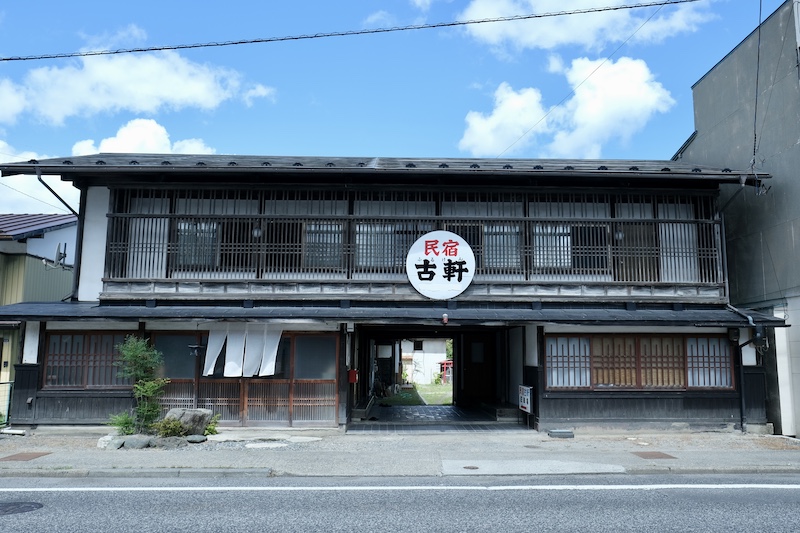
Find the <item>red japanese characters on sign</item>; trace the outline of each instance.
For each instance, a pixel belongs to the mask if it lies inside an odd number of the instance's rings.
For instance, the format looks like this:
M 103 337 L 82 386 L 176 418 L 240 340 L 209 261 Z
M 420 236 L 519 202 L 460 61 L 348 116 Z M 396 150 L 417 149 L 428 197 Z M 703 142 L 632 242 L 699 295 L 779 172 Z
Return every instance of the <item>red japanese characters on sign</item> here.
M 474 275 L 475 267 L 475 258 L 471 248 L 465 240 L 452 232 L 442 231 L 434 231 L 423 236 L 414 243 L 409 250 L 406 262 L 407 274 L 411 283 L 419 293 L 433 299 L 449 299 L 462 293 L 470 284 Z

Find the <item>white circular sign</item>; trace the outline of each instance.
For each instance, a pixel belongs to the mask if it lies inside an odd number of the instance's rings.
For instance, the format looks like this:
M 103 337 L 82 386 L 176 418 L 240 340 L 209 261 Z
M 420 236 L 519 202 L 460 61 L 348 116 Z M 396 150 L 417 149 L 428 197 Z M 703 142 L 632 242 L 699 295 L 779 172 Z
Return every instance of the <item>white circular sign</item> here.
M 406 271 L 412 285 L 422 295 L 432 299 L 445 300 L 459 295 L 471 284 L 475 271 L 475 259 L 473 251 L 467 242 L 457 234 L 446 231 L 434 231 L 421 236 L 409 249 L 406 261 Z

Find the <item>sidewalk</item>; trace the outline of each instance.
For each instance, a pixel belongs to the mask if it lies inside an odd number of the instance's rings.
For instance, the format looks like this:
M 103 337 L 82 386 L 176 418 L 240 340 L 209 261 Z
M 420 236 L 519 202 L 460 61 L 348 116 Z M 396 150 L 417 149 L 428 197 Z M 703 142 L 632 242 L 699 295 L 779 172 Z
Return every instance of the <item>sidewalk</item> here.
M 209 476 L 336 476 L 359 477 L 581 474 L 608 473 L 650 474 L 685 473 L 800 473 L 800 439 L 732 432 L 586 433 L 575 431 L 574 438 L 556 438 L 528 429 L 491 432 L 428 432 L 384 434 L 346 433 L 340 430 L 281 430 L 257 428 L 223 428 L 207 442 L 174 449 L 151 448 L 114 450 L 98 448 L 98 439 L 111 433 L 109 427 L 39 427 L 22 436 L 0 434 L 0 477 L 120 477 Z

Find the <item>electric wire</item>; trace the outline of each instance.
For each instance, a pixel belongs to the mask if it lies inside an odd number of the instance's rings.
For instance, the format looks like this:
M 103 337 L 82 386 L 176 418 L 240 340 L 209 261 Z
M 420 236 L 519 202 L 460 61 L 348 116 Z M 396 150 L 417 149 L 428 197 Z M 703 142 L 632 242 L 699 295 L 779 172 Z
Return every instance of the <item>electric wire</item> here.
M 760 59 L 761 51 L 761 37 L 762 15 L 763 0 L 759 0 L 759 20 L 757 32 L 757 40 L 755 82 L 755 97 L 754 106 L 753 129 L 753 156 L 751 162 L 751 172 L 754 172 L 758 147 L 757 139 L 758 139 L 757 121 L 758 115 L 759 87 Z
M 1 185 L 17 193 L 32 199 L 40 202 L 46 205 L 59 210 L 59 211 L 66 212 L 63 206 L 58 206 L 45 201 L 39 198 L 26 193 L 11 186 L 5 183 L 0 182 L 0 186 Z
M 288 36 L 235 40 L 229 41 L 144 47 L 110 50 L 99 50 L 20 56 L 12 56 L 0 57 L 0 62 L 26 61 L 112 55 L 160 51 L 232 46 L 250 44 L 255 44 L 354 36 L 451 27 L 500 22 L 507 22 L 572 15 L 596 13 L 601 12 L 623 10 L 697 2 L 702 0 L 660 0 L 660 1 L 593 8 L 536 14 L 531 14 L 460 21 L 454 21 L 382 28 L 378 28 Z

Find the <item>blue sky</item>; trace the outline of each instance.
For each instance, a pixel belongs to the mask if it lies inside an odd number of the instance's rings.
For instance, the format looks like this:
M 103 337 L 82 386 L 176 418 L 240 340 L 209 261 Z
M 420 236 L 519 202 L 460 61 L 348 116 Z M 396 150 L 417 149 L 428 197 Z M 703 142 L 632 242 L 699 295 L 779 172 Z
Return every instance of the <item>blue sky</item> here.
M 669 159 L 693 131 L 691 86 L 758 26 L 760 0 L 705 0 L 682 4 L 466 26 L 197 49 L 90 57 L 0 62 L 0 162 L 110 152 L 136 152 L 324 156 Z M 304 35 L 567 11 L 646 2 L 641 0 L 327 0 L 209 2 L 204 0 L 116 2 L 44 0 L 0 3 L 0 58 L 95 50 L 161 46 Z M 33 178 L 4 176 L 0 180 L 0 213 L 36 213 L 64 211 Z M 52 178 L 48 179 L 77 208 L 77 196 L 71 187 Z M 762 17 L 767 18 L 784 0 L 763 0 Z

